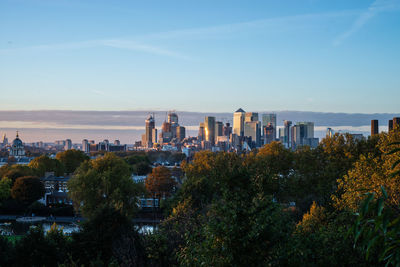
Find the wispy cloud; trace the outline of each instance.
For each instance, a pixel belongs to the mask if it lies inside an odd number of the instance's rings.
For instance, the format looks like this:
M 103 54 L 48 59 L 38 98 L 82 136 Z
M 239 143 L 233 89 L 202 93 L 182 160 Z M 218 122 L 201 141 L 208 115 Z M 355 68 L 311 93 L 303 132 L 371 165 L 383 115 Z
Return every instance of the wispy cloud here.
M 336 12 L 330 12 L 314 13 L 295 15 L 276 17 L 254 20 L 242 22 L 217 25 L 210 26 L 176 30 L 149 34 L 137 37 L 140 39 L 180 39 L 185 38 L 202 39 L 236 34 L 242 32 L 246 32 L 250 30 L 259 30 L 262 32 L 281 32 L 297 30 L 309 26 L 315 27 L 319 22 L 328 20 L 337 19 L 341 17 L 354 16 L 359 14 L 360 10 L 343 10 Z
M 95 47 L 106 47 L 147 53 L 150 54 L 176 58 L 186 60 L 194 59 L 181 53 L 164 48 L 157 45 L 151 45 L 147 43 L 163 40 L 202 39 L 230 36 L 234 36 L 240 33 L 246 33 L 252 30 L 257 30 L 264 33 L 295 31 L 299 30 L 299 28 L 318 25 L 320 21 L 334 19 L 346 16 L 353 16 L 359 13 L 355 10 L 344 10 L 338 12 L 316 13 L 286 16 L 269 18 L 242 22 L 201 27 L 153 33 L 137 36 L 130 38 L 115 38 L 109 39 L 91 40 L 53 44 L 48 44 L 24 47 L 6 48 L 0 50 L 0 54 L 4 54 L 25 51 L 49 51 L 64 50 L 83 49 Z
M 66 50 L 81 49 L 97 47 L 107 47 L 120 49 L 124 49 L 133 51 L 149 53 L 150 54 L 159 55 L 178 58 L 183 59 L 190 59 L 190 58 L 174 51 L 159 47 L 159 46 L 150 45 L 131 40 L 123 39 L 105 39 L 101 40 L 92 40 L 84 41 L 53 44 L 38 45 L 34 46 L 0 49 L 0 54 L 5 54 L 14 52 L 29 51 L 47 51 Z
M 334 40 L 333 45 L 336 46 L 340 45 L 347 39 L 352 35 L 362 28 L 368 21 L 377 15 L 382 12 L 399 9 L 400 7 L 400 0 L 375 0 L 368 8 L 367 10 L 361 13 L 348 30 L 340 35 Z

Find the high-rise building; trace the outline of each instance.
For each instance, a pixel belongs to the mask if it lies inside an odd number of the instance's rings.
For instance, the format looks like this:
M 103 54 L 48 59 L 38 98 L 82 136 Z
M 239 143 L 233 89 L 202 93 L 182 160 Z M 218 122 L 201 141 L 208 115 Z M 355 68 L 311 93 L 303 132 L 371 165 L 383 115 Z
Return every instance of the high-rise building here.
M 230 123 L 227 122 L 224 126 L 223 129 L 223 134 L 224 136 L 228 136 L 229 137 L 232 132 L 232 126 L 231 128 Z
M 399 129 L 400 127 L 400 117 L 394 117 L 393 120 L 393 129 L 397 129 L 395 128 Z
M 389 120 L 388 125 L 388 130 L 389 132 L 393 130 L 393 120 Z
M 168 114 L 168 123 L 172 124 L 176 123 L 174 124 L 178 124 L 178 115 L 174 112 L 170 111 Z
M 151 115 L 149 115 L 145 122 L 145 133 L 146 134 L 142 135 L 142 146 L 148 148 L 149 148 L 153 147 L 153 143 L 156 143 L 157 136 L 157 131 L 155 128 L 155 121 L 153 116 Z
M 261 123 L 258 121 L 248 121 L 246 122 L 245 123 L 244 136 L 247 137 L 251 137 L 251 139 L 255 147 L 259 147 L 261 143 L 261 133 L 260 129 Z
M 314 147 L 319 144 L 318 143 L 318 138 L 314 138 L 314 123 L 312 122 L 299 122 L 291 128 L 292 137 L 291 140 L 292 148 L 295 149 L 300 146 L 307 145 Z
M 72 143 L 71 139 L 66 139 L 65 142 L 64 150 L 68 150 L 72 149 Z
M 250 122 L 259 121 L 258 113 L 254 112 L 246 112 L 245 115 L 245 122 Z
M 275 141 L 277 132 L 277 125 L 276 118 L 276 114 L 262 114 L 262 129 L 264 129 L 264 127 L 269 126 L 270 123 L 272 127 L 273 127 L 271 135 L 273 136 L 273 140 L 271 141 Z M 265 137 L 264 138 L 265 140 Z
M 219 121 L 216 121 L 215 126 L 216 137 L 219 136 L 223 136 L 223 123 Z
M 114 140 L 114 145 L 118 145 L 119 146 L 120 145 L 120 141 L 118 140 Z
M 332 128 L 327 128 L 326 135 L 327 137 L 332 138 L 334 134 L 334 132 Z
M 263 127 L 264 144 L 269 144 L 276 140 L 275 135 L 276 130 L 270 122 L 268 125 Z
M 176 129 L 176 133 L 177 137 L 176 137 L 180 142 L 186 137 L 185 134 L 186 136 L 186 131 L 185 127 L 182 126 L 178 126 Z
M 8 144 L 8 137 L 7 139 L 6 134 L 3 134 L 2 142 L 3 146 L 9 145 Z
M 89 153 L 90 151 L 90 145 L 91 145 L 89 141 L 87 139 L 83 139 L 82 142 L 82 146 L 81 150 L 86 153 Z
M 205 118 L 204 125 L 205 137 L 205 141 L 207 141 L 211 143 L 211 145 L 214 145 L 215 143 L 215 138 L 216 134 L 215 127 L 215 117 L 210 116 L 206 116 Z
M 379 134 L 379 127 L 378 120 L 371 120 L 371 135 L 374 135 Z
M 199 126 L 198 138 L 198 142 L 199 140 L 200 142 L 205 140 L 205 131 L 204 122 L 201 122 Z
M 285 120 L 284 123 L 284 135 L 283 142 L 286 148 L 287 146 L 287 148 L 291 147 L 291 143 L 292 137 L 291 132 L 292 134 L 291 129 L 292 121 Z
M 244 131 L 245 111 L 243 109 L 239 108 L 234 114 L 233 119 L 233 133 L 237 135 L 238 136 L 243 136 L 244 132 Z

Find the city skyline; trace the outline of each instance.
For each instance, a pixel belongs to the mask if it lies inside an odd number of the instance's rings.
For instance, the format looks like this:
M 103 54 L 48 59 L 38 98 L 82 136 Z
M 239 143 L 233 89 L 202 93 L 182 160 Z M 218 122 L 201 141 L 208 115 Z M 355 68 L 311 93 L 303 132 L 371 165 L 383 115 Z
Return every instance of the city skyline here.
M 400 15 L 400 0 L 352 1 L 290 1 L 283 4 L 270 1 L 255 1 L 250 5 L 245 1 L 204 1 L 200 3 L 172 1 L 167 3 L 163 1 L 149 3 L 116 1 L 111 3 L 99 0 L 94 6 L 87 1 L 64 1 L 24 0 L 20 1 L 3 1 L 0 14 L 0 90 L 2 101 L 1 110 L 168 110 L 172 109 L 207 112 L 206 108 L 215 112 L 229 112 L 242 105 L 245 110 L 263 110 L 267 105 L 269 110 L 288 110 L 359 113 L 399 113 L 397 100 L 400 96 L 398 70 L 400 66 Z

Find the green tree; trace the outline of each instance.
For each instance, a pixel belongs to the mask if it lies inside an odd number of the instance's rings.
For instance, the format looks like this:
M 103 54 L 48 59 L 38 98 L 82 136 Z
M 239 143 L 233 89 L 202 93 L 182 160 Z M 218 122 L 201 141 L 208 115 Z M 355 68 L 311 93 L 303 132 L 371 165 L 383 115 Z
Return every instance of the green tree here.
M 400 166 L 395 166 L 400 156 L 400 151 L 395 151 L 389 154 L 393 149 L 392 143 L 400 141 L 400 131 L 391 131 L 389 134 L 381 132 L 377 148 L 381 152 L 376 154 L 370 153 L 361 156 L 352 169 L 342 178 L 338 180 L 338 193 L 333 197 L 336 207 L 342 209 L 350 209 L 356 212 L 366 193 L 375 193 L 378 197 L 382 196 L 381 186 L 385 188 L 388 195 L 387 201 L 387 205 L 400 212 L 400 183 L 399 174 L 393 173 L 400 168 Z
M 57 153 L 56 158 L 58 160 L 63 164 L 67 173 L 74 173 L 74 172 L 84 161 L 89 160 L 89 157 L 83 152 L 78 150 L 72 149 L 73 150 L 69 150 L 62 152 Z
M 145 181 L 145 186 L 147 190 L 151 195 L 153 197 L 160 199 L 163 197 L 169 197 L 171 194 L 176 184 L 175 180 L 172 178 L 171 171 L 167 168 L 163 166 L 159 166 L 157 167 L 152 169 L 152 173 L 148 175 Z
M 11 196 L 15 199 L 26 204 L 29 204 L 33 202 L 42 198 L 45 192 L 45 189 L 43 184 L 38 177 L 32 176 L 27 176 L 23 177 L 17 178 L 11 190 Z
M 114 208 L 123 214 L 128 216 L 132 216 L 137 206 L 138 197 L 144 192 L 142 186 L 133 182 L 128 164 L 123 159 L 119 158 L 112 153 L 108 153 L 103 157 L 93 160 L 84 162 L 76 171 L 75 175 L 68 181 L 69 195 L 74 203 L 76 208 L 82 212 L 86 217 L 91 217 L 98 208 L 106 207 L 110 207 Z
M 62 263 L 66 260 L 65 252 L 65 245 L 67 241 L 61 232 L 56 232 L 52 231 L 46 236 L 43 231 L 42 227 L 31 227 L 28 234 L 24 236 L 21 240 L 16 243 L 16 266 L 57 266 Z
M 45 155 L 43 155 L 34 159 L 27 165 L 36 171 L 38 176 L 44 176 L 45 172 L 54 172 L 56 176 L 60 176 L 64 174 L 64 167 L 60 161 L 56 159 L 52 159 Z
M 7 199 L 11 196 L 11 192 L 12 180 L 9 178 L 6 177 L 0 180 L 0 202 Z
M 79 265 L 90 266 L 94 259 L 98 259 L 104 266 L 110 266 L 111 263 L 118 263 L 118 266 L 144 266 L 144 249 L 142 245 L 140 236 L 137 232 L 129 219 L 113 208 L 109 207 L 101 207 L 96 210 L 91 218 L 83 223 L 80 231 L 73 234 L 72 237 L 71 251 L 74 262 L 78 262 Z

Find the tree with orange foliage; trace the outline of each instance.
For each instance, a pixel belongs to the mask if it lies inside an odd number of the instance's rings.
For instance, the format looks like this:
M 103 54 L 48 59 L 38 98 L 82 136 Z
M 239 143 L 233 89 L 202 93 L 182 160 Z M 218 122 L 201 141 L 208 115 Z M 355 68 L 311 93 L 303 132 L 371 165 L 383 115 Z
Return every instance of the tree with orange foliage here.
M 175 180 L 172 178 L 171 171 L 167 168 L 163 166 L 159 166 L 157 167 L 152 169 L 152 171 L 148 176 L 145 181 L 145 186 L 148 192 L 154 197 L 159 199 L 163 197 L 169 197 L 171 194 L 176 184 Z

